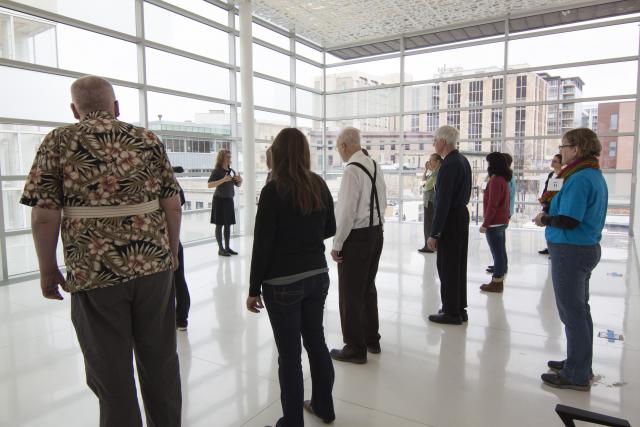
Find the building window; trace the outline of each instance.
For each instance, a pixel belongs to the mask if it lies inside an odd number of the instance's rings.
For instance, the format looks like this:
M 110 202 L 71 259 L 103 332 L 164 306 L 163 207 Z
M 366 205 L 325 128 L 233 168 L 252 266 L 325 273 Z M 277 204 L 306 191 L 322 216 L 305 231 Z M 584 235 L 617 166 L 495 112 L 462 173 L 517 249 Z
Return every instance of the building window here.
M 439 113 L 427 113 L 426 116 L 426 131 L 429 132 L 435 132 L 435 131 L 439 126 Z
M 390 157 L 391 163 L 395 163 L 396 159 L 396 156 L 395 155 L 391 155 Z
M 396 148 L 395 144 L 391 144 L 390 147 L 390 148 L 393 152 Z
M 405 144 L 404 147 L 405 150 L 410 150 L 411 148 L 410 149 L 410 144 Z
M 461 99 L 461 83 L 450 83 L 448 85 L 447 108 L 459 108 Z
M 411 117 L 411 132 L 418 132 L 419 130 L 419 114 L 413 114 Z
M 523 137 L 525 136 L 526 114 L 526 107 L 517 107 L 515 114 L 515 132 L 514 134 L 516 138 L 514 146 L 514 170 L 522 172 L 524 168 L 524 145 L 525 145 Z
M 185 201 L 184 208 L 184 210 L 191 210 L 191 201 Z
M 610 120 L 610 124 L 609 129 L 612 130 L 617 130 L 618 128 L 618 113 L 611 113 Z
M 473 151 L 481 151 L 481 147 L 482 145 L 480 139 L 481 139 L 482 125 L 482 110 L 478 109 L 469 111 L 468 132 L 468 137 L 473 145 Z
M 332 166 L 333 164 L 333 155 L 329 154 L 327 157 L 327 164 L 328 166 Z
M 367 144 L 365 147 L 366 150 L 369 151 L 371 150 L 371 145 Z
M 419 146 L 419 150 L 422 151 L 424 150 L 424 143 L 420 143 Z
M 491 152 L 500 151 L 500 147 L 502 135 L 502 109 L 492 109 L 491 114 Z
M 469 106 L 473 107 L 474 106 L 481 106 L 483 103 L 483 80 L 477 81 L 471 81 L 469 84 Z
M 527 76 L 525 75 L 523 76 L 517 76 L 516 87 L 516 99 L 518 100 L 522 100 L 526 99 L 527 80 Z
M 492 103 L 498 103 L 503 101 L 504 87 L 504 79 L 502 78 L 496 78 L 492 79 Z
M 617 141 L 610 141 L 609 144 L 608 156 L 611 158 L 616 158 L 617 156 Z
M 196 209 L 203 209 L 204 207 L 204 202 L 196 202 Z
M 212 202 L 209 202 L 208 204 L 208 208 L 211 209 L 212 207 Z
M 447 125 L 453 126 L 454 127 L 459 130 L 460 130 L 460 113 L 459 111 L 455 111 L 453 112 L 447 112 Z

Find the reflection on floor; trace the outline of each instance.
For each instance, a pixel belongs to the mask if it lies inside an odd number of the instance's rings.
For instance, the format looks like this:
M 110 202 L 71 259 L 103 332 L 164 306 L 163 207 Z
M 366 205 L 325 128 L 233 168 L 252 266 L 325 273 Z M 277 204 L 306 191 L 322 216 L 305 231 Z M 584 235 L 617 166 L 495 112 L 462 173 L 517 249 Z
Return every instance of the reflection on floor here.
M 439 287 L 433 254 L 419 254 L 421 225 L 391 224 L 386 226 L 385 243 L 378 280 L 383 353 L 371 357 L 365 366 L 335 363 L 336 379 L 334 393 L 337 417 L 334 426 L 562 426 L 553 409 L 558 402 L 628 419 L 632 425 L 640 425 L 640 295 L 637 264 L 628 237 L 608 235 L 603 241 L 603 258 L 592 277 L 591 304 L 596 332 L 610 330 L 624 335 L 624 342 L 595 338 L 595 384 L 590 393 L 556 390 L 542 386 L 539 377 L 545 370 L 546 360 L 564 357 L 565 339 L 556 311 L 549 273 L 548 257 L 536 254 L 545 244 L 539 231 L 511 230 L 508 237 L 510 268 L 503 295 L 486 295 L 476 288 L 490 277 L 483 272 L 491 258 L 484 238 L 472 227 L 469 255 L 469 324 L 465 326 L 442 326 L 428 323 L 427 316 L 439 309 Z M 219 258 L 213 244 L 186 248 L 185 256 L 192 301 L 189 331 L 178 333 L 183 386 L 185 426 L 262 426 L 273 423 L 281 413 L 275 348 L 266 312 L 256 316 L 243 308 L 248 286 L 251 237 L 232 240 L 239 257 Z M 85 384 L 83 362 L 69 317 L 69 297 L 60 303 L 41 299 L 36 281 L 0 287 L 0 426 L 97 426 L 99 405 Z M 334 263 L 331 267 L 332 286 L 327 302 L 325 325 L 328 345 L 335 348 L 341 344 L 337 297 L 337 276 Z M 304 362 L 306 394 L 310 396 L 309 368 Z M 306 425 L 319 426 L 320 422 L 305 415 Z

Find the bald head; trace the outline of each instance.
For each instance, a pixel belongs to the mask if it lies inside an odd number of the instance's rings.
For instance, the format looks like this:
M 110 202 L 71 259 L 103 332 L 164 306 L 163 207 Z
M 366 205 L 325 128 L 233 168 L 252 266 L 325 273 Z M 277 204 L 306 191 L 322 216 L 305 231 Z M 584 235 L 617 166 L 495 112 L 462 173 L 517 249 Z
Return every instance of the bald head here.
M 112 85 L 105 79 L 101 77 L 89 75 L 79 78 L 72 84 L 71 89 L 72 103 L 71 107 L 75 117 L 79 119 L 92 112 L 99 111 L 111 112 L 116 117 L 119 113 L 117 103 Z

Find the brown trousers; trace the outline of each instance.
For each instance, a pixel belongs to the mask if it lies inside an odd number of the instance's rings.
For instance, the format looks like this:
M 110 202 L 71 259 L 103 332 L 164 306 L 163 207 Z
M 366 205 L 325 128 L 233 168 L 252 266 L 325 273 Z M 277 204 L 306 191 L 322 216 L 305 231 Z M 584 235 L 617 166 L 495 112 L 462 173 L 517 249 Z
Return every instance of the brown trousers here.
M 344 343 L 357 352 L 366 354 L 366 345 L 378 343 L 380 339 L 379 330 L 377 295 L 375 280 L 383 244 L 383 233 L 381 225 L 363 228 L 353 229 L 344 243 L 341 253 L 344 262 L 338 264 L 339 290 L 339 302 L 342 330 Z
M 179 427 L 181 422 L 181 389 L 178 357 L 176 351 L 175 294 L 173 280 L 173 272 L 169 270 L 135 279 L 120 285 L 73 293 L 71 303 L 71 316 L 84 357 L 87 383 L 100 401 L 100 427 L 142 427 L 141 415 L 137 398 L 132 359 L 134 352 L 148 427 Z

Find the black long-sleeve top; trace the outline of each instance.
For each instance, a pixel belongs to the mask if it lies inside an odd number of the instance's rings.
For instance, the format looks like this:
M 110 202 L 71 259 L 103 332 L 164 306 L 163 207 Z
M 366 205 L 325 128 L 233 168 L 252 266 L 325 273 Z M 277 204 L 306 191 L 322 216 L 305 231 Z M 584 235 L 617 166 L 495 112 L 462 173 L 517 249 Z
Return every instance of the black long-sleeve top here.
M 466 206 L 469 202 L 471 194 L 472 173 L 470 165 L 467 159 L 457 150 L 453 150 L 443 159 L 439 172 L 435 187 L 434 214 L 431 233 L 431 237 L 438 238 L 441 234 L 450 211 L 457 208 Z
M 269 279 L 288 276 L 314 270 L 327 268 L 324 240 L 335 235 L 336 225 L 332 196 L 325 182 L 317 175 L 317 184 L 322 186 L 324 209 L 304 215 L 294 207 L 289 197 L 282 198 L 278 193 L 274 181 L 269 181 L 262 189 L 259 200 L 255 223 L 253 248 L 251 264 L 249 296 L 259 296 L 262 283 Z

